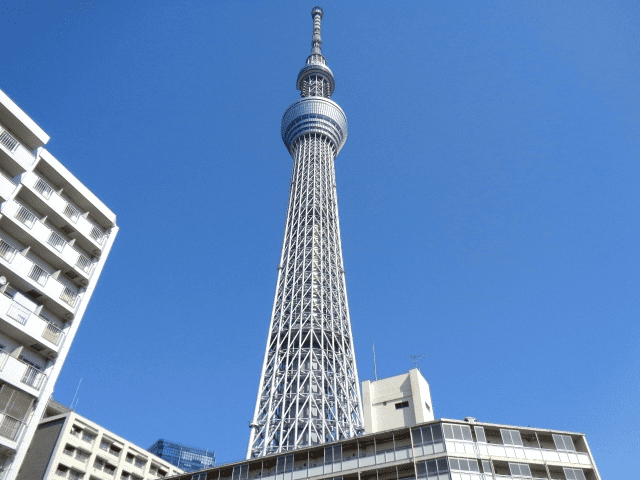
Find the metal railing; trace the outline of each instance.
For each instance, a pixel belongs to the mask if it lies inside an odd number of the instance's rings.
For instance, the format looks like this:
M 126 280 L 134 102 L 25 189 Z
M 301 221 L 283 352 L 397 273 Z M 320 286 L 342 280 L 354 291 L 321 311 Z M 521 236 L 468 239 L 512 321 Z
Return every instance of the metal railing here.
M 59 345 L 58 344 L 63 334 L 63 330 L 59 328 L 55 325 L 49 322 L 48 322 L 45 327 L 41 336 L 55 345 Z
M 23 325 L 25 325 L 31 313 L 31 311 L 14 301 L 13 300 L 7 312 L 8 316 Z
M 3 240 L 0 240 L 0 256 L 9 262 L 11 262 L 16 251 L 16 249 Z
M 40 370 L 32 366 L 25 363 L 26 369 L 22 377 L 21 382 L 25 384 L 34 388 L 39 389 L 40 386 L 44 377 L 44 373 Z
M 57 250 L 61 253 L 63 249 L 67 242 L 64 238 L 55 232 L 51 231 L 48 239 L 47 242 Z
M 15 218 L 28 227 L 32 228 L 37 218 L 33 213 L 23 206 L 20 206 L 18 210 L 15 215 Z
M 10 440 L 15 441 L 17 438 L 21 427 L 23 422 L 5 414 L 0 422 L 0 436 L 7 438 Z
M 102 245 L 104 241 L 105 236 L 106 236 L 104 232 L 96 226 L 92 224 L 92 228 L 90 233 L 90 237 L 96 241 L 99 245 Z
M 76 267 L 77 266 L 83 271 L 88 274 L 91 270 L 92 264 L 91 260 L 82 254 L 80 252 L 76 263 Z
M 39 177 L 34 185 L 34 189 L 44 197 L 44 198 L 49 199 L 54 191 L 54 189 L 46 182 L 40 178 Z
M 0 143 L 8 149 L 11 153 L 15 152 L 15 151 L 20 144 L 14 137 L 5 130 L 0 133 Z
M 44 286 L 49 276 L 49 274 L 37 264 L 33 263 L 32 267 L 28 275 L 32 279 L 36 281 L 40 285 Z M 66 286 L 65 289 L 69 289 Z
M 68 217 L 69 219 L 75 223 L 77 223 L 78 219 L 79 218 L 81 214 L 79 210 L 77 210 L 74 206 L 69 203 L 68 202 L 63 211 L 64 215 Z
M 75 292 L 68 287 L 65 287 L 60 296 L 60 299 L 69 305 L 69 306 L 74 307 L 78 297 L 78 293 Z

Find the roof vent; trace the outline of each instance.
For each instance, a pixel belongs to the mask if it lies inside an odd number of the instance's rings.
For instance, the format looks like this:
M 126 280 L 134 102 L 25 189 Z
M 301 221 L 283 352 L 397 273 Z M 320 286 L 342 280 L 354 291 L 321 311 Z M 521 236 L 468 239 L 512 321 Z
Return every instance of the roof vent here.
M 474 417 L 465 417 L 464 421 L 469 423 L 473 424 L 477 422 L 477 419 Z

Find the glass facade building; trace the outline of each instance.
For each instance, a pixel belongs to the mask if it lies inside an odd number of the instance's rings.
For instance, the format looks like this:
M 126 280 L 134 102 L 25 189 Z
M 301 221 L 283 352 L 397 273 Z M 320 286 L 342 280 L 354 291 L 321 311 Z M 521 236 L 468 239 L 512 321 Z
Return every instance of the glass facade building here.
M 206 469 L 215 466 L 215 455 L 214 451 L 196 448 L 165 440 L 159 439 L 147 450 L 151 453 L 169 462 L 179 468 L 187 472 L 191 472 Z

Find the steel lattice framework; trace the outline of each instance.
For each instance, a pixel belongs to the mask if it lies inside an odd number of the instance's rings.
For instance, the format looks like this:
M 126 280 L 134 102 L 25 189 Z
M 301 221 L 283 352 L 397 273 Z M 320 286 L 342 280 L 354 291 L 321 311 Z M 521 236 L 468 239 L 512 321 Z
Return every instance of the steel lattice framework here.
M 297 87 L 303 97 L 288 108 L 283 117 L 281 129 L 282 138 L 294 161 L 284 239 L 273 310 L 247 454 L 250 458 L 353 437 L 362 431 L 362 408 L 347 300 L 340 236 L 334 162 L 347 137 L 347 120 L 343 111 L 330 97 L 335 87 L 334 77 L 321 52 L 321 30 L 322 8 L 316 7 L 312 10 L 313 24 L 312 52 L 298 76 Z

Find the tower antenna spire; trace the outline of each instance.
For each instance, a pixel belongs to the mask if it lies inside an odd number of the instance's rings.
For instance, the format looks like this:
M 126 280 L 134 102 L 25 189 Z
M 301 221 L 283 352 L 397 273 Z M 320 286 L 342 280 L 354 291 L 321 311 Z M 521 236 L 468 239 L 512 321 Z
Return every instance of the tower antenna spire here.
M 313 20 L 312 52 L 312 54 L 322 54 L 321 23 L 323 15 L 323 11 L 321 7 L 317 6 L 312 9 L 311 13 Z

